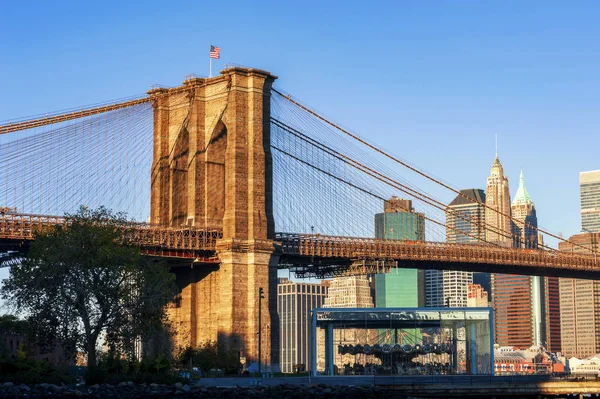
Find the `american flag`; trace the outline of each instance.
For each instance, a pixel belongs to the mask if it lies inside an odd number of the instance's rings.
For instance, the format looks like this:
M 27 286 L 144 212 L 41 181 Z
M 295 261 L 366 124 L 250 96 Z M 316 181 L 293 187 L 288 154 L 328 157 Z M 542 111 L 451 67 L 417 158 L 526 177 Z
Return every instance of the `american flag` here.
M 220 48 L 212 45 L 210 47 L 210 58 L 219 59 L 220 59 Z

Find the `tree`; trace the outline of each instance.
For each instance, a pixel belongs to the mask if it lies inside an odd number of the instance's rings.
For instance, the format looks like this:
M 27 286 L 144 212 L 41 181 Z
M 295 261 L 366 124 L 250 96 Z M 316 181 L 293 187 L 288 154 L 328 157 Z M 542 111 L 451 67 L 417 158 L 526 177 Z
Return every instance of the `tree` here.
M 43 329 L 50 329 L 62 342 L 71 343 L 87 355 L 88 367 L 93 368 L 97 363 L 97 346 L 101 337 L 110 346 L 118 348 L 131 357 L 134 353 L 134 342 L 143 340 L 166 323 L 166 306 L 175 294 L 174 278 L 165 265 L 141 257 L 139 249 L 126 243 L 125 236 L 132 225 L 123 214 L 116 214 L 102 207 L 92 211 L 82 206 L 76 214 L 66 216 L 66 223 L 38 234 L 33 242 L 23 263 L 11 267 L 9 278 L 4 281 L 1 291 L 3 298 L 11 303 L 17 312 L 27 315 Z

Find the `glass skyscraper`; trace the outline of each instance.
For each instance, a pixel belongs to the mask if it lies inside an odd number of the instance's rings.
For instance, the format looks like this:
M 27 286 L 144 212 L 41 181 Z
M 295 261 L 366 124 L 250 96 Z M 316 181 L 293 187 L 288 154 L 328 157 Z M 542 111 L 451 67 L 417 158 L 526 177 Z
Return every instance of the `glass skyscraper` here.
M 375 276 L 375 293 L 376 298 L 375 305 L 379 307 L 415 307 L 424 306 L 424 271 L 416 269 L 403 269 L 397 268 L 386 274 L 379 274 Z M 384 212 L 375 215 L 375 237 L 379 239 L 415 241 L 425 241 L 425 223 L 423 214 L 416 213 L 412 207 L 412 201 L 393 197 L 384 203 Z
M 423 307 L 425 303 L 424 282 L 424 270 L 397 268 L 385 274 L 379 274 L 375 276 L 375 307 Z M 415 241 L 425 241 L 425 222 L 423 214 L 416 213 L 412 207 L 412 201 L 393 197 L 384 203 L 384 212 L 375 215 L 375 236 L 379 239 Z M 412 329 L 404 331 L 400 341 L 412 343 L 421 341 L 421 335 L 419 330 Z

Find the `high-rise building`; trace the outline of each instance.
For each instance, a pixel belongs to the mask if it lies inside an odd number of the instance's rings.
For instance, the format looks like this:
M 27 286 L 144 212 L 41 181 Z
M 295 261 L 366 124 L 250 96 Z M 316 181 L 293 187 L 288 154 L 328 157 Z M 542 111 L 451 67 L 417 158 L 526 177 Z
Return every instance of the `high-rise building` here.
M 521 170 L 519 187 L 511 205 L 511 211 L 513 219 L 513 246 L 519 248 L 538 248 L 538 242 L 537 219 L 535 206 L 525 187 L 523 172 Z
M 587 232 L 600 232 L 600 170 L 596 171 L 582 172 L 580 174 L 581 213 L 582 231 Z
M 521 169 L 519 185 L 511 205 L 513 241 L 513 247 L 520 248 L 538 248 L 537 216 L 535 206 L 525 186 L 523 171 Z M 545 281 L 543 277 L 537 276 L 510 276 L 509 278 L 512 284 L 517 284 L 523 287 L 529 286 L 531 299 L 529 301 L 531 308 L 531 334 L 532 344 L 545 346 L 546 340 L 547 328 L 545 305 Z M 525 326 L 520 326 L 521 331 Z M 500 280 L 505 277 L 499 276 Z
M 323 308 L 370 308 L 374 307 L 373 299 L 370 292 L 369 280 L 364 276 L 353 276 L 351 277 L 338 277 L 331 280 L 329 284 L 328 294 L 323 304 Z
M 449 205 L 446 214 L 446 239 L 447 243 L 474 244 L 483 242 L 486 238 L 485 225 L 485 192 L 480 189 L 467 189 L 461 191 Z M 426 307 L 467 307 L 468 285 L 473 282 L 473 272 L 426 270 Z
M 581 358 L 591 356 L 600 353 L 600 281 L 563 278 L 559 278 L 560 302 L 561 348 L 566 357 L 577 357 Z M 583 233 L 575 235 L 569 238 L 569 242 L 559 242 L 559 250 L 574 253 L 593 253 L 599 249 L 600 232 L 593 233 Z
M 377 307 L 418 307 L 424 305 L 424 271 L 417 269 L 402 269 L 393 270 L 385 274 L 379 274 L 375 276 L 375 295 Z M 423 214 L 414 212 L 411 201 L 393 197 L 384 202 L 384 212 L 375 215 L 375 237 L 379 239 L 417 241 L 425 241 L 425 220 Z
M 364 276 L 353 276 L 351 277 L 340 277 L 332 279 L 329 286 L 328 293 L 323 304 L 323 308 L 373 308 L 374 306 L 369 280 Z M 355 329 L 351 328 L 349 329 L 338 329 L 334 330 L 333 339 L 335 345 L 341 345 L 372 344 L 376 338 L 377 334 L 376 330 Z M 353 364 L 356 360 L 353 355 L 347 354 L 335 359 L 337 365 L 340 367 L 344 364 L 349 363 Z M 324 336 L 318 337 L 318 341 L 323 342 Z
M 425 303 L 424 286 L 424 276 L 421 270 L 415 269 L 404 269 L 396 268 L 387 273 L 375 275 L 375 305 L 378 307 L 423 307 Z
M 481 285 L 477 284 L 468 284 L 468 290 L 467 307 L 489 307 L 489 303 L 488 292 L 483 289 Z
M 404 200 L 393 196 L 392 198 L 384 202 L 384 212 L 375 215 L 375 237 L 379 239 L 399 240 L 420 241 L 425 240 L 425 221 L 423 213 L 414 212 L 411 200 Z
M 485 211 L 486 235 L 486 241 L 509 247 L 512 245 L 512 232 L 510 214 L 511 214 L 509 189 L 508 180 L 504 173 L 503 167 L 496 154 L 491 170 L 490 175 L 487 179 L 486 193 L 485 198 L 486 207 Z
M 472 243 L 480 243 L 486 240 L 485 215 L 485 207 L 481 204 L 486 204 L 486 195 L 484 191 L 480 189 L 467 189 L 461 191 L 448 206 L 448 210 L 446 213 L 446 241 L 449 243 L 457 243 L 461 244 Z
M 327 293 L 329 281 L 324 281 L 319 284 L 301 283 L 292 282 L 284 278 L 278 280 L 277 293 L 277 306 L 280 323 L 280 358 L 281 372 L 290 373 L 294 372 L 296 366 L 303 365 L 306 371 L 311 363 L 309 358 L 310 354 L 310 312 L 314 309 L 322 307 Z
M 560 328 L 556 322 L 556 314 L 550 313 L 555 310 L 558 299 L 555 280 L 537 276 L 494 274 L 492 278 L 492 300 L 495 311 L 496 337 L 496 343 L 502 346 L 515 346 L 521 348 L 527 348 L 533 345 L 543 346 L 549 349 L 557 347 L 560 334 Z M 504 241 L 498 242 L 503 245 L 525 248 L 538 248 L 537 216 L 534 203 L 526 189 L 522 172 L 521 171 L 519 187 L 507 214 L 512 216 L 510 234 Z M 505 208 L 505 204 L 510 198 L 498 194 L 498 198 L 503 198 L 502 203 L 495 202 L 499 208 Z M 490 194 L 486 192 L 486 198 L 490 199 Z M 506 182 L 505 186 L 508 190 L 508 182 L 505 177 Z M 501 164 L 495 168 L 501 170 Z M 495 167 L 491 167 L 493 175 Z M 503 223 L 503 230 L 507 226 Z M 488 188 L 490 181 L 488 177 Z
M 545 304 L 544 308 L 546 317 L 546 341 L 543 346 L 549 351 L 553 353 L 562 352 L 561 341 L 561 330 L 560 307 L 559 277 L 545 277 L 545 294 L 544 298 Z

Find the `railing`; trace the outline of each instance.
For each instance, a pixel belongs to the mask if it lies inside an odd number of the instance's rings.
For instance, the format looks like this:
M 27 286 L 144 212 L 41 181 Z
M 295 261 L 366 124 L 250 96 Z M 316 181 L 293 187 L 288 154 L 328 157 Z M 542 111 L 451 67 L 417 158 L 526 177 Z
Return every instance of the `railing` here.
M 276 239 L 282 243 L 283 253 L 290 255 L 325 258 L 367 259 L 378 260 L 401 260 L 464 263 L 472 263 L 556 268 L 567 268 L 573 270 L 592 272 L 600 272 L 600 265 L 592 255 L 567 253 L 563 252 L 512 248 L 503 248 L 489 245 L 467 244 L 454 244 L 435 242 L 384 240 L 370 238 L 361 238 L 317 235 L 309 234 L 293 234 L 279 233 Z
M 222 238 L 222 232 L 218 230 L 208 230 L 185 227 L 168 227 L 154 226 L 143 223 L 132 223 L 125 227 L 124 235 L 126 241 L 144 248 L 152 248 L 173 250 L 204 251 L 214 251 L 218 239 Z M 35 239 L 35 234 L 56 225 L 64 225 L 66 221 L 64 217 L 29 214 L 8 213 L 0 214 L 0 239 L 19 240 L 31 240 Z
M 311 234 L 277 233 L 276 240 L 281 243 L 282 254 L 289 256 L 351 260 L 400 261 L 419 261 L 482 264 L 570 269 L 576 271 L 600 273 L 600 264 L 592 255 L 528 249 L 504 248 L 489 245 L 465 244 L 454 244 L 435 242 L 384 240 L 365 238 L 330 236 Z M 141 247 L 172 251 L 215 251 L 218 240 L 223 237 L 222 231 L 201 229 L 190 227 L 169 227 L 155 226 L 143 223 L 131 223 L 125 230 L 125 241 Z M 63 217 L 5 212 L 0 212 L 0 239 L 15 240 L 33 240 L 36 232 L 67 222 Z

